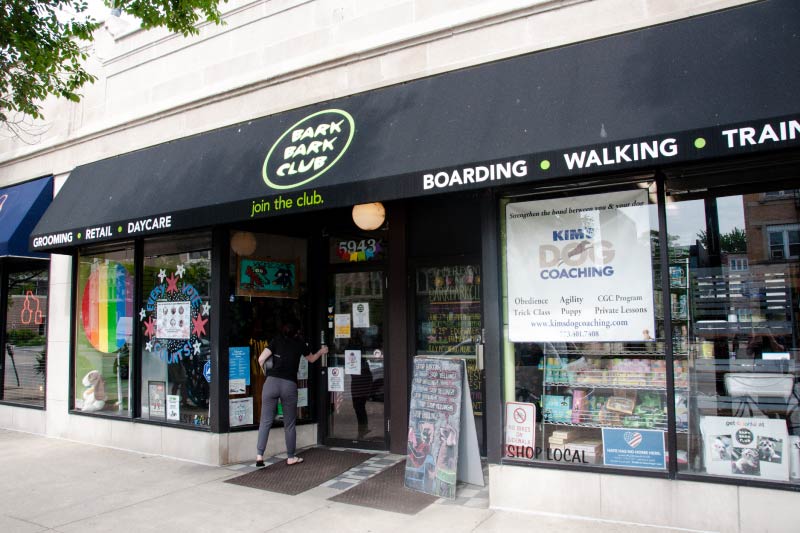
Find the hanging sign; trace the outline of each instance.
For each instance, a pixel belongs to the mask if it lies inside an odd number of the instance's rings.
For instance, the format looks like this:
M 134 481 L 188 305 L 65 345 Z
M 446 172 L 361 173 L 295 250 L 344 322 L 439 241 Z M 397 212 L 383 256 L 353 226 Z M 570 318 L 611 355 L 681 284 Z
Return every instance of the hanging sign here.
M 654 312 L 652 279 L 650 209 L 646 189 L 574 197 L 567 203 L 562 199 L 512 203 L 506 209 L 509 332 L 512 342 L 652 341 L 654 334 Z

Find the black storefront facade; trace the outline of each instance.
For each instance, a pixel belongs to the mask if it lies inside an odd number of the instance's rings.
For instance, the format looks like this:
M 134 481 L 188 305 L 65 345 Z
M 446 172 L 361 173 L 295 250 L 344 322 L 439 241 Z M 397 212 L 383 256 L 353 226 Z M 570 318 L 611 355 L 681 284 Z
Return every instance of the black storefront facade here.
M 327 362 L 302 369 L 299 421 L 316 427 L 315 442 L 406 452 L 410 372 L 414 355 L 466 357 L 482 453 L 508 488 L 575 473 L 630 476 L 644 483 L 710 482 L 718 486 L 766 489 L 793 498 L 798 487 L 791 457 L 800 437 L 795 364 L 798 359 L 798 148 L 800 141 L 798 42 L 800 7 L 789 1 L 769 1 L 430 77 L 281 113 L 76 168 L 30 237 L 32 250 L 73 254 L 71 413 L 223 434 L 254 430 L 260 408 L 258 367 L 251 363 L 287 315 L 299 318 L 313 350 L 324 342 L 333 348 Z M 537 406 L 534 445 L 510 447 L 504 439 L 507 401 Z M 376 202 L 385 215 L 371 231 L 357 228 L 352 207 Z M 515 507 L 548 510 L 518 500 L 491 481 L 496 500 Z M 357 360 L 340 389 L 329 383 L 330 368 L 348 369 L 350 354 Z M 538 246 L 550 239 L 537 267 L 525 260 L 525 246 Z M 545 279 L 569 283 L 545 297 L 535 292 Z M 584 285 L 589 277 L 605 291 L 590 306 Z M 645 317 L 645 329 L 617 313 Z M 646 450 L 644 459 L 611 444 Z M 572 513 L 615 518 L 602 510 Z M 666 517 L 652 523 L 682 524 Z
M 39 410 L 45 409 L 46 347 L 48 316 L 49 254 L 30 252 L 28 248 L 28 237 L 53 198 L 53 180 L 51 175 L 0 189 L 0 346 L 4 347 L 0 364 L 0 403 Z

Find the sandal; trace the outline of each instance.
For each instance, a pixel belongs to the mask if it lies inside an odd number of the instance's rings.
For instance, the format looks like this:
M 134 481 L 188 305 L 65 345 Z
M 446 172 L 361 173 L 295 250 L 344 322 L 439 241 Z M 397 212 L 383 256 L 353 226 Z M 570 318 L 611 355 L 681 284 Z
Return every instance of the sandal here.
M 304 460 L 302 457 L 296 456 L 294 458 L 287 459 L 287 463 L 289 466 L 296 465 L 303 462 Z M 290 459 L 294 459 L 294 461 L 290 462 L 292 460 Z

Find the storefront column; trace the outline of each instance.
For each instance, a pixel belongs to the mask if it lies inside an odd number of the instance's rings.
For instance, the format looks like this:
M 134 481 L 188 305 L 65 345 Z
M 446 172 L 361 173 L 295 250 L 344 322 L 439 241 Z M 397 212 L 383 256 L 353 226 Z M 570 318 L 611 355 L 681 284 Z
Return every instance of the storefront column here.
M 0 361 L 0 371 L 5 373 L 6 347 L 6 325 L 8 306 L 8 293 L 7 295 L 8 277 L 5 261 L 0 260 L 0 347 L 2 347 L 2 352 L 0 352 L 0 357 L 3 357 Z M 4 392 L 5 380 L 0 375 L 0 398 L 4 398 Z
M 147 341 L 143 340 L 144 335 L 138 334 L 132 335 L 132 354 L 137 354 L 130 359 L 136 362 L 132 365 L 135 383 L 142 383 L 142 370 L 144 366 L 142 344 Z M 140 240 L 135 242 L 134 246 L 135 250 L 134 254 L 135 260 L 134 287 L 142 287 L 144 278 L 143 257 L 144 246 L 143 241 Z M 140 386 L 134 386 L 131 392 L 132 413 L 134 418 L 138 418 L 142 416 L 142 406 L 143 394 Z M 144 296 L 141 290 L 134 290 L 133 301 L 135 310 L 144 309 Z M 75 339 L 75 336 L 71 336 L 70 339 Z M 77 306 L 77 298 L 74 299 Z
M 228 278 L 230 246 L 228 229 L 215 228 L 212 237 L 212 272 L 211 285 L 212 311 L 210 319 L 211 342 L 210 347 L 211 358 L 210 409 L 211 413 L 210 428 L 213 433 L 227 433 L 229 428 L 228 380 L 229 364 L 227 355 L 228 347 L 228 300 L 230 292 Z
M 668 461 L 667 468 L 670 476 L 674 477 L 678 469 L 677 456 L 678 443 L 676 430 L 675 385 L 675 361 L 673 343 L 673 335 L 665 333 L 664 338 L 665 354 L 669 355 L 665 360 L 666 376 L 667 434 L 667 443 Z M 669 238 L 667 227 L 667 218 L 665 198 L 665 178 L 661 172 L 657 177 L 658 219 L 659 243 L 669 243 Z M 670 288 L 669 269 L 662 268 L 659 282 L 661 287 L 662 294 L 670 294 Z M 670 265 L 668 246 L 662 244 L 659 248 L 659 260 L 661 265 Z M 672 313 L 664 312 L 664 332 L 673 332 Z
M 482 297 L 484 304 L 484 325 L 483 329 L 485 389 L 484 407 L 486 452 L 488 460 L 494 463 L 499 463 L 502 453 L 503 415 L 501 349 L 501 298 L 499 280 L 499 257 L 500 259 L 497 202 L 492 193 L 488 191 L 482 195 L 480 214 L 481 219 Z
M 408 279 L 406 233 L 407 229 L 407 213 L 405 203 L 393 202 L 387 206 L 389 242 L 388 287 L 389 300 L 388 319 L 389 324 L 388 331 L 389 346 L 387 363 L 388 367 L 389 386 L 388 390 L 390 431 L 390 449 L 392 453 L 405 454 L 407 450 L 407 431 L 408 424 L 409 388 L 408 361 L 413 356 L 409 352 L 407 328 L 409 327 L 407 316 L 408 301 L 407 296 Z
M 311 327 L 306 337 L 313 351 L 317 349 L 317 344 L 321 348 L 323 337 L 322 332 L 327 332 L 327 319 L 329 302 L 328 287 L 330 274 L 327 270 L 328 265 L 327 230 L 323 230 L 310 236 L 308 250 L 308 259 L 309 271 L 318 273 L 308 275 L 308 287 L 311 294 L 309 301 L 309 314 L 306 318 Z M 323 444 L 327 435 L 326 418 L 328 414 L 328 405 L 327 373 L 321 360 L 316 363 L 309 365 L 309 391 L 317 391 L 309 397 L 317 400 L 309 404 L 314 410 L 312 416 L 316 420 L 317 430 L 317 444 Z M 324 335 L 324 341 L 332 352 L 334 345 L 333 331 Z M 260 395 L 261 391 L 257 390 L 255 394 Z M 260 420 L 253 420 L 257 425 Z

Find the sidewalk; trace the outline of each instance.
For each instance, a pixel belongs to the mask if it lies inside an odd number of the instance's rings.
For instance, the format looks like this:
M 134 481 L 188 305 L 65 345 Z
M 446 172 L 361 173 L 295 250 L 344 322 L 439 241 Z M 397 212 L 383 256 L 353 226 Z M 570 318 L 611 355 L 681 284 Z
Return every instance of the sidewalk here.
M 241 474 L 250 466 L 214 467 L 4 430 L 0 430 L 0 532 L 168 531 L 316 532 L 413 532 L 417 531 L 602 533 L 609 532 L 632 533 L 638 531 L 653 533 L 668 530 L 614 523 L 556 518 L 456 505 L 433 504 L 413 516 L 330 502 L 326 499 L 340 492 L 337 488 L 321 486 L 296 496 L 290 496 L 228 484 L 223 481 Z

